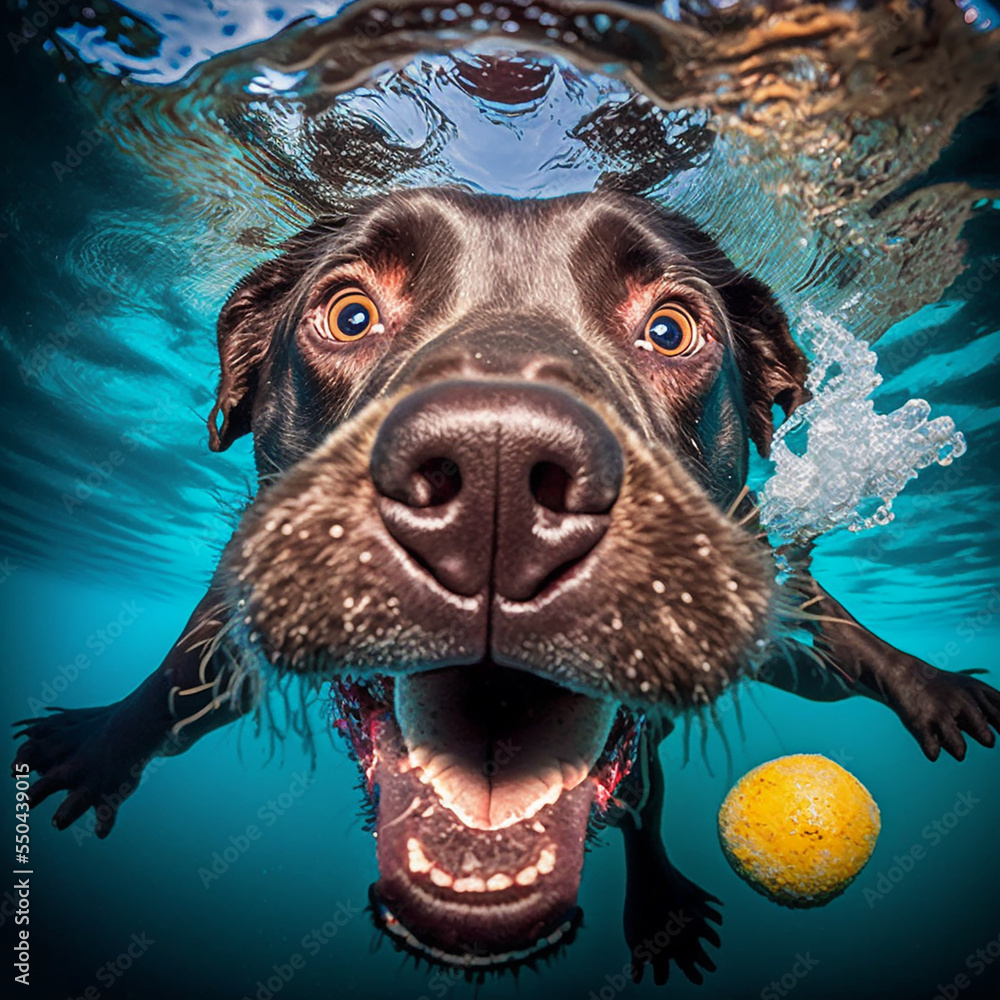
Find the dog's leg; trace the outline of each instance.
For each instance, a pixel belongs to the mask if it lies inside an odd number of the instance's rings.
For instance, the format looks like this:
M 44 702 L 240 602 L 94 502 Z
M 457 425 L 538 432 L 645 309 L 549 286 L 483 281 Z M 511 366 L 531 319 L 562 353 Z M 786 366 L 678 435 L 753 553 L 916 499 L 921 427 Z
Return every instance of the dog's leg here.
M 884 642 L 858 622 L 811 577 L 804 578 L 813 595 L 806 610 L 813 617 L 808 623 L 814 637 L 815 651 L 789 648 L 790 661 L 779 656 L 764 666 L 757 677 L 767 683 L 816 700 L 835 700 L 860 693 L 892 708 L 932 761 L 938 758 L 942 747 L 960 761 L 967 751 L 963 731 L 988 748 L 995 744 L 994 728 L 1000 731 L 1000 692 L 971 675 L 982 671 L 945 672 Z
M 643 734 L 636 768 L 622 791 L 622 800 L 629 803 L 618 823 L 624 836 L 627 876 L 624 922 L 625 937 L 632 954 L 632 975 L 635 982 L 640 982 L 645 965 L 651 965 L 655 982 L 661 985 L 667 981 L 671 959 L 695 984 L 703 981 L 702 968 L 710 972 L 715 970 L 715 965 L 704 949 L 703 940 L 719 947 L 720 937 L 709 921 L 721 924 L 720 901 L 686 878 L 669 861 L 662 841 L 661 826 L 664 797 L 664 777 L 658 754 L 659 738 L 650 735 L 647 727 Z
M 178 755 L 207 733 L 233 721 L 253 707 L 255 692 L 251 684 L 240 683 L 239 670 L 227 657 L 213 655 L 226 620 L 218 594 L 210 589 L 190 618 L 182 636 L 167 655 L 160 667 L 129 695 L 113 705 L 86 709 L 50 709 L 51 714 L 14 723 L 21 729 L 14 736 L 26 738 L 19 747 L 13 765 L 14 773 L 22 776 L 32 769 L 40 776 L 29 789 L 29 804 L 34 807 L 59 790 L 69 792 L 53 816 L 53 825 L 63 830 L 92 807 L 96 813 L 95 833 L 102 839 L 110 832 L 121 804 L 138 786 L 144 768 L 152 757 Z

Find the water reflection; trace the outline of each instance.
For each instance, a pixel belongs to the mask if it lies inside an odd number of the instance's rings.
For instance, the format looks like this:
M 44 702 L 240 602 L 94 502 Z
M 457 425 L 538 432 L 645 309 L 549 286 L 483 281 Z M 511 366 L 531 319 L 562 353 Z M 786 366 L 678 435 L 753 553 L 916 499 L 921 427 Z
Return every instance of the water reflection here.
M 941 320 L 917 311 L 952 295 L 952 311 L 991 292 L 952 283 L 970 257 L 961 238 L 974 214 L 994 215 L 983 160 L 953 158 L 949 174 L 928 173 L 958 126 L 996 81 L 998 36 L 971 31 L 960 9 L 942 0 L 900 19 L 889 4 L 797 7 L 772 15 L 763 4 L 663 4 L 657 9 L 598 2 L 453 5 L 365 0 L 334 20 L 293 21 L 300 13 L 328 14 L 340 5 L 272 8 L 252 4 L 206 13 L 136 2 L 133 17 L 105 12 L 76 27 L 61 21 L 49 44 L 62 51 L 61 68 L 90 112 L 54 144 L 76 148 L 96 121 L 104 140 L 64 174 L 37 173 L 12 192 L 11 211 L 29 221 L 12 228 L 3 252 L 24 262 L 3 330 L 5 398 L 31 429 L 1 443 L 14 480 L 2 497 L 8 512 L 7 548 L 26 561 L 45 561 L 56 539 L 68 559 L 97 568 L 140 559 L 159 563 L 165 583 L 209 562 L 229 529 L 218 503 L 237 508 L 247 489 L 247 456 L 208 457 L 202 424 L 216 378 L 211 332 L 216 312 L 232 283 L 316 214 L 349 212 L 356 199 L 389 187 L 451 183 L 482 191 L 541 197 L 608 186 L 653 197 L 698 221 L 736 261 L 766 281 L 790 311 L 804 302 L 870 341 L 913 313 L 920 328 Z M 942 385 L 942 369 L 961 379 L 983 368 L 978 341 L 994 332 L 987 321 L 970 327 L 946 324 L 935 344 L 937 369 L 901 368 L 881 389 L 895 408 Z M 68 513 L 65 504 L 127 429 L 147 424 L 154 412 L 156 432 L 112 478 L 96 484 L 86 503 Z M 994 435 L 972 397 L 953 410 L 974 454 L 977 435 Z M 984 261 L 996 248 L 984 239 L 974 245 Z M 53 259 L 39 262 L 38 241 L 53 247 Z M 30 208 L 48 203 L 45 219 Z

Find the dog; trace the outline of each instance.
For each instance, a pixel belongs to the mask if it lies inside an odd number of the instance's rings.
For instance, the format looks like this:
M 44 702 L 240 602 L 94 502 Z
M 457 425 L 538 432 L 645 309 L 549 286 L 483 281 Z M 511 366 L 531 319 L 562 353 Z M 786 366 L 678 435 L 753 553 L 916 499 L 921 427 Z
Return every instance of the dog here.
M 773 552 L 759 530 L 746 484 L 749 447 L 768 454 L 775 405 L 790 415 L 806 397 L 807 364 L 773 295 L 689 221 L 640 199 L 608 192 L 528 201 L 428 188 L 366 200 L 350 218 L 319 218 L 238 285 L 221 312 L 217 333 L 222 376 L 207 428 L 214 452 L 252 432 L 260 486 L 223 554 L 207 594 L 158 671 L 116 705 L 23 720 L 15 767 L 37 771 L 30 805 L 66 790 L 53 822 L 62 830 L 93 807 L 102 838 L 151 757 L 180 753 L 206 733 L 260 707 L 271 691 L 331 682 L 337 725 L 352 747 L 375 818 L 379 878 L 370 891 L 373 918 L 399 945 L 438 963 L 479 971 L 515 965 L 568 943 L 579 920 L 577 895 L 589 830 L 603 822 L 623 829 L 627 861 L 625 929 L 637 979 L 646 964 L 663 983 L 673 962 L 696 983 L 715 967 L 704 945 L 719 946 L 717 901 L 670 864 L 659 835 L 663 788 L 656 747 L 678 716 L 704 710 L 741 678 L 760 680 L 823 701 L 861 693 L 892 707 L 932 760 L 944 749 L 961 760 L 967 734 L 990 747 L 1000 726 L 1000 693 L 966 673 L 945 673 L 878 640 L 813 580 L 801 551 L 791 581 L 777 585 Z M 656 954 L 641 944 L 683 910 L 685 921 Z M 813 636 L 808 645 L 782 635 L 791 613 Z

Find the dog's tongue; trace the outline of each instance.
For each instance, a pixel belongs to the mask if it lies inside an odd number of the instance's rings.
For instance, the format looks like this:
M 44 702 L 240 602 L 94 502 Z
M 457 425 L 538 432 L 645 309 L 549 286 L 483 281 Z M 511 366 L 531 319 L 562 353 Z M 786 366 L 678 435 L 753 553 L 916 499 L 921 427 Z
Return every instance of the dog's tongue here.
M 408 753 L 408 761 L 439 800 L 467 828 L 484 831 L 501 829 L 530 819 L 541 809 L 556 802 L 563 792 L 574 789 L 584 780 L 606 743 L 615 707 L 568 691 L 524 673 L 487 667 L 471 667 L 437 671 L 400 678 L 395 687 L 395 713 Z
M 381 722 L 374 779 L 378 787 L 378 857 L 380 878 L 372 891 L 384 926 L 411 947 L 443 962 L 486 967 L 514 961 L 554 944 L 571 928 L 577 915 L 576 900 L 594 785 L 587 777 L 607 740 L 617 706 L 573 693 L 523 672 L 482 665 L 450 668 L 399 678 L 395 690 L 395 717 Z

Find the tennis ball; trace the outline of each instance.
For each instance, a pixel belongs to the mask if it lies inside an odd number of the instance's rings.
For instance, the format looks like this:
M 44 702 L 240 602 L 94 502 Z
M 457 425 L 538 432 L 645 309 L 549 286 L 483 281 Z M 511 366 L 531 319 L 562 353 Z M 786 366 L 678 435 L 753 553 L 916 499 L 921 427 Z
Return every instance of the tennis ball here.
M 728 793 L 719 811 L 718 826 L 722 848 L 733 869 L 755 889 L 777 903 L 792 907 L 821 906 L 845 890 L 871 857 L 880 831 L 880 811 L 867 789 L 844 768 L 819 754 L 796 754 L 769 761 L 748 772 Z

